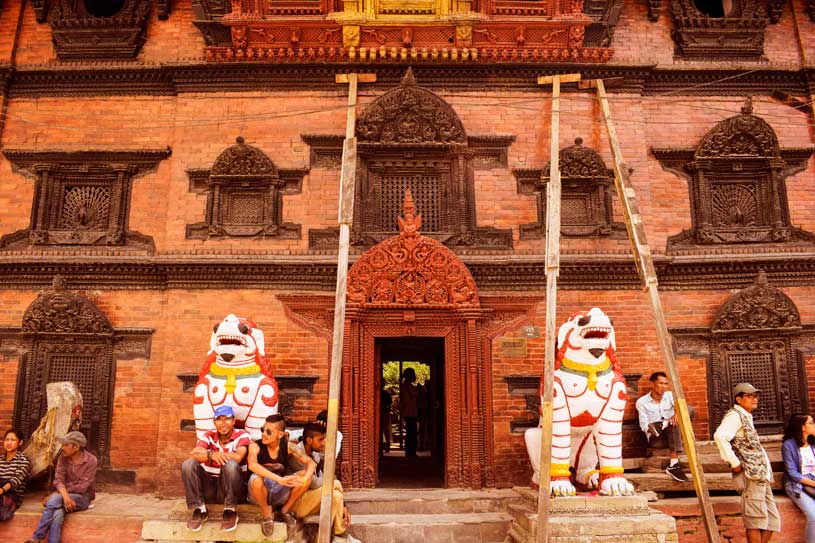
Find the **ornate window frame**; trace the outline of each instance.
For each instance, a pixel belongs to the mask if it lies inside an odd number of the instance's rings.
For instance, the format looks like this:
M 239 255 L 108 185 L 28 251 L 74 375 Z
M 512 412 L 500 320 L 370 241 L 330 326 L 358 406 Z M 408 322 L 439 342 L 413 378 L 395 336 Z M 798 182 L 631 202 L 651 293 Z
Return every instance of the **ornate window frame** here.
M 567 237 L 596 237 L 609 236 L 616 232 L 624 232 L 624 224 L 613 221 L 612 195 L 613 179 L 613 171 L 607 168 L 599 153 L 593 149 L 583 146 L 583 138 L 577 137 L 574 145 L 561 149 L 559 153 L 562 188 L 562 202 L 561 235 Z M 533 195 L 537 196 L 538 222 L 520 226 L 520 240 L 539 239 L 545 236 L 546 200 L 546 188 L 549 177 L 549 165 L 544 169 L 517 169 L 513 171 L 516 177 L 520 194 Z
M 478 167 L 491 168 L 506 162 L 506 150 L 514 137 L 468 138 L 460 119 L 451 106 L 436 94 L 417 85 L 409 68 L 400 84 L 373 101 L 360 116 L 356 129 L 358 161 L 354 219 L 351 236 L 352 245 L 362 250 L 399 233 L 394 223 L 386 220 L 388 212 L 395 217 L 404 196 L 404 189 L 410 189 L 427 224 L 436 226 L 426 234 L 460 253 L 491 251 L 508 251 L 512 249 L 512 231 L 477 226 L 475 210 L 474 169 Z M 313 250 L 336 251 L 338 239 L 338 228 L 309 230 L 309 247 Z M 303 136 L 306 142 L 313 143 L 312 154 L 328 165 L 326 143 L 336 145 L 341 139 L 333 140 L 326 136 Z M 438 202 L 438 208 L 430 213 L 422 207 L 430 199 Z M 438 183 L 437 192 L 429 195 L 427 186 L 420 186 L 423 179 L 428 184 Z
M 815 354 L 815 325 L 802 325 L 799 313 L 793 301 L 781 291 L 769 285 L 766 275 L 760 271 L 753 285 L 734 294 L 722 305 L 709 328 L 679 328 L 671 330 L 678 353 L 706 359 L 710 417 L 709 424 L 711 435 L 733 403 L 732 389 L 737 383 L 748 380 L 759 388 L 763 388 L 768 401 L 756 415 L 756 426 L 760 433 L 772 434 L 783 432 L 784 421 L 791 413 L 808 411 L 807 379 L 804 370 L 804 356 Z
M 139 53 L 146 40 L 147 25 L 153 2 L 149 0 L 124 0 L 124 5 L 116 14 L 107 17 L 95 16 L 87 11 L 83 1 L 32 0 L 37 22 L 41 23 L 48 22 L 52 29 L 52 38 L 57 58 L 61 60 L 117 60 L 134 59 Z M 170 0 L 155 0 L 157 5 L 157 14 L 159 19 L 168 19 L 171 8 Z
M 689 180 L 692 228 L 669 238 L 667 250 L 672 252 L 746 243 L 763 245 L 761 249 L 772 252 L 774 246 L 781 244 L 810 244 L 815 241 L 815 235 L 792 226 L 786 194 L 786 178 L 804 169 L 814 148 L 781 148 L 774 131 L 764 120 L 753 114 L 752 101 L 748 98 L 740 114 L 721 121 L 706 134 L 695 149 L 652 148 L 652 152 L 664 168 Z
M 36 247 L 83 246 L 93 245 L 154 251 L 154 245 L 151 237 L 129 230 L 129 214 L 132 184 L 137 177 L 154 171 L 160 161 L 171 155 L 170 147 L 160 150 L 114 151 L 33 151 L 6 149 L 3 153 L 16 171 L 35 179 L 35 191 L 29 228 L 0 237 L 0 250 L 16 250 Z
M 67 289 L 61 277 L 56 276 L 50 289 L 41 292 L 25 311 L 21 327 L 0 327 L 0 351 L 3 355 L 20 357 L 14 413 L 15 424 L 28 436 L 35 430 L 46 410 L 45 385 L 53 378 L 64 380 L 74 372 L 78 375 L 70 380 L 78 384 L 83 394 L 83 413 L 81 429 L 89 439 L 89 445 L 96 451 L 102 468 L 110 468 L 111 433 L 116 365 L 120 361 L 150 357 L 151 340 L 154 330 L 150 328 L 115 328 L 105 314 L 89 298 Z M 118 473 L 126 478 L 135 479 L 134 472 Z
M 724 17 L 711 17 L 700 11 L 692 0 L 669 0 L 673 26 L 672 36 L 676 45 L 676 55 L 683 58 L 703 60 L 720 60 L 724 58 L 761 58 L 764 53 L 765 26 L 779 21 L 785 0 L 734 0 L 731 12 Z M 662 0 L 649 0 L 649 18 L 653 21 L 657 20 Z
M 277 168 L 272 161 L 263 151 L 245 143 L 244 137 L 238 136 L 235 144 L 223 151 L 216 159 L 211 169 L 187 170 L 190 181 L 190 191 L 199 194 L 207 194 L 205 221 L 186 226 L 186 239 L 204 239 L 242 237 L 263 237 L 285 239 L 299 239 L 301 234 L 300 224 L 282 223 L 283 196 L 297 194 L 302 191 L 302 181 L 307 169 L 282 170 Z M 246 218 L 247 213 L 255 218 Z

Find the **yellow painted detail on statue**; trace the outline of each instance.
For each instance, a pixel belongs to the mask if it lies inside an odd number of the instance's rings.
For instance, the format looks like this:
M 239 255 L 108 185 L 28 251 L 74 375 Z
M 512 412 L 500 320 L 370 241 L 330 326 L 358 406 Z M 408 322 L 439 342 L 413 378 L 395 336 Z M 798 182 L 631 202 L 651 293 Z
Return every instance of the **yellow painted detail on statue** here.
M 625 469 L 621 466 L 604 466 L 606 467 L 601 467 L 599 471 L 601 475 L 618 474 L 623 474 Z
M 209 373 L 221 377 L 226 377 L 225 389 L 228 394 L 232 394 L 236 387 L 236 376 L 250 375 L 261 373 L 261 369 L 256 363 L 249 366 L 234 368 L 225 368 L 214 363 L 209 369 Z
M 558 464 L 555 463 L 551 464 L 550 473 L 552 477 L 570 477 L 569 464 Z
M 598 374 L 610 371 L 611 367 L 611 360 L 606 356 L 603 362 L 598 365 L 580 363 L 564 357 L 561 362 L 561 369 L 568 371 L 585 373 L 587 377 L 588 390 L 594 391 L 598 381 Z

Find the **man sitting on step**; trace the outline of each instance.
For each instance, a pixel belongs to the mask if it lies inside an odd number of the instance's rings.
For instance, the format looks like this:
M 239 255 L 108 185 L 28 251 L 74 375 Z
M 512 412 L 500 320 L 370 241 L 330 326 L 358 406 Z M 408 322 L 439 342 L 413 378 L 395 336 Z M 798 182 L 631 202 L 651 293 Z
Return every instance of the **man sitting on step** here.
M 313 473 L 316 466 L 315 462 L 300 450 L 289 450 L 288 442 L 285 438 L 286 432 L 286 425 L 284 417 L 278 413 L 267 417 L 261 429 L 261 439 L 250 444 L 248 455 L 248 468 L 252 473 L 249 480 L 249 499 L 260 506 L 262 515 L 261 529 L 264 536 L 269 537 L 274 533 L 274 520 L 272 516 L 272 508 L 276 506 L 282 507 L 281 513 L 288 526 L 294 527 L 294 519 L 290 514 L 291 507 L 308 488 L 308 480 Z M 306 468 L 296 474 L 287 474 L 290 455 Z
M 299 455 L 319 459 L 315 471 L 309 481 L 309 488 L 293 503 L 291 510 L 297 519 L 303 519 L 309 516 L 319 514 L 321 506 L 326 432 L 324 425 L 317 422 L 307 424 L 303 430 L 302 442 L 297 444 L 290 444 L 290 450 L 293 454 L 296 450 Z M 347 528 L 350 524 L 350 514 L 344 505 L 343 488 L 340 482 L 335 478 L 332 499 L 332 520 L 334 536 L 331 543 L 362 543 L 347 532 Z M 303 466 L 296 461 L 293 455 L 289 463 L 293 469 L 301 470 Z
M 636 403 L 640 427 L 645 434 L 650 448 L 668 448 L 670 452 L 670 464 L 665 471 L 678 482 L 687 482 L 688 478 L 679 463 L 679 455 L 684 452 L 682 437 L 676 418 L 674 399 L 672 393 L 669 389 L 669 382 L 666 374 L 660 370 L 652 374 L 649 379 L 652 384 L 652 390 L 647 394 L 639 398 Z M 695 414 L 693 407 L 689 407 L 689 413 L 691 420 Z
M 221 405 L 214 410 L 214 421 L 216 430 L 207 432 L 190 453 L 189 457 L 182 465 L 182 477 L 185 489 L 187 505 L 193 512 L 186 528 L 192 531 L 199 531 L 207 518 L 206 502 L 224 504 L 221 530 L 232 531 L 236 529 L 238 521 L 236 509 L 238 502 L 244 500 L 246 493 L 246 486 L 244 476 L 246 469 L 245 459 L 251 440 L 248 432 L 241 429 L 235 429 L 235 416 L 231 406 Z

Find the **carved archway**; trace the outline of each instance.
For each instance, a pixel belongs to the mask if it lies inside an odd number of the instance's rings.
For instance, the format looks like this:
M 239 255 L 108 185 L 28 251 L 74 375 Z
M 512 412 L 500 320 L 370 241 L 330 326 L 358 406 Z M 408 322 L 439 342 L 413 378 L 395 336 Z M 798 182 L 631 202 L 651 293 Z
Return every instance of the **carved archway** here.
M 340 461 L 340 475 L 344 484 L 354 487 L 375 487 L 377 482 L 378 458 L 378 408 L 376 343 L 378 339 L 407 337 L 441 338 L 444 346 L 446 446 L 445 451 L 445 486 L 478 488 L 494 485 L 491 342 L 494 337 L 529 320 L 539 298 L 529 297 L 510 298 L 481 296 L 467 267 L 451 250 L 439 241 L 420 234 L 421 217 L 417 215 L 411 195 L 407 191 L 403 206 L 403 216 L 398 218 L 400 234 L 379 243 L 364 253 L 349 270 L 341 394 L 340 429 L 344 435 Z M 291 319 L 327 338 L 330 334 L 332 298 L 280 296 Z

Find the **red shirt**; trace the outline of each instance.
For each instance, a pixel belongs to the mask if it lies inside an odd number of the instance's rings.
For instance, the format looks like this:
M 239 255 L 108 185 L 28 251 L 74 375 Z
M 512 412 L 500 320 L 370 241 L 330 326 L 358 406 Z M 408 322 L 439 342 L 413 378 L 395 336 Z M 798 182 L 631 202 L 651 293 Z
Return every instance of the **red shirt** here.
M 76 453 L 78 457 L 78 462 L 61 455 L 58 460 L 55 471 L 54 486 L 57 490 L 63 488 L 70 494 L 82 494 L 87 496 L 91 500 L 95 499 L 95 479 L 98 462 L 97 457 L 85 450 Z
M 244 447 L 248 448 L 251 442 L 250 435 L 245 430 L 239 429 L 233 429 L 230 439 L 227 443 L 221 444 L 217 430 L 208 431 L 203 438 L 198 441 L 196 446 L 208 450 L 230 453 L 236 452 L 240 447 Z M 201 464 L 203 468 L 211 475 L 216 477 L 220 476 L 221 466 L 213 461 L 209 460 Z M 241 463 L 241 469 L 245 472 L 247 468 L 245 460 Z

